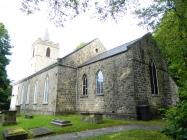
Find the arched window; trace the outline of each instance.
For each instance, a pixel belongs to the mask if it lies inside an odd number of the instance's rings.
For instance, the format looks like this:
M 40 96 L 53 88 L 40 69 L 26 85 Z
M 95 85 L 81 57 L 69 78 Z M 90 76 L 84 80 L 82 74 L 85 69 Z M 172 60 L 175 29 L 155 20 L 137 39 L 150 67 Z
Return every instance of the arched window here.
M 85 73 L 83 76 L 83 80 L 82 78 L 83 82 L 83 95 L 87 95 L 87 85 L 88 87 L 87 77 Z
M 34 89 L 34 96 L 33 99 L 34 97 L 33 102 L 35 105 L 37 102 L 38 90 L 38 81 L 36 81 Z
M 156 94 L 157 96 L 158 92 L 158 85 L 157 72 L 156 66 L 154 62 L 151 62 L 150 67 L 150 72 L 151 84 L 152 94 Z
M 50 48 L 48 47 L 46 51 L 46 56 L 49 57 L 50 57 Z
M 102 95 L 103 93 L 103 83 L 104 79 L 102 71 L 99 70 L 96 75 L 96 94 L 98 95 Z
M 30 84 L 28 84 L 27 92 L 26 99 L 26 104 L 29 104 L 30 91 Z
M 44 93 L 43 99 L 43 103 L 46 104 L 48 103 L 48 99 L 49 89 L 49 80 L 48 75 L 45 80 Z

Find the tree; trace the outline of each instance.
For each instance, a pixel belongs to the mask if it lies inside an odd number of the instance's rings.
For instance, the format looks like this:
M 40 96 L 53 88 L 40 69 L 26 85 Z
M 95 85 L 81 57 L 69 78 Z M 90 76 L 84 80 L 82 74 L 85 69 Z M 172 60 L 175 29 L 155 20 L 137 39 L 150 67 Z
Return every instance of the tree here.
M 9 63 L 9 59 L 6 57 L 8 56 L 12 53 L 10 53 L 11 44 L 10 46 L 10 41 L 7 30 L 5 28 L 3 24 L 1 22 L 0 24 L 0 110 L 5 109 L 9 109 L 10 99 L 9 99 L 11 92 L 11 88 L 9 79 L 7 78 L 6 67 Z
M 167 60 L 168 65 L 170 74 L 177 84 L 179 88 L 179 93 L 180 101 L 177 105 L 176 107 L 171 107 L 168 111 L 167 109 L 166 115 L 167 125 L 164 131 L 167 134 L 171 136 L 175 139 L 178 140 L 182 140 L 187 139 L 187 1 L 183 0 L 178 0 L 174 1 L 170 1 L 172 6 L 166 10 L 161 19 L 161 20 L 156 23 L 154 23 L 150 20 L 151 21 L 147 21 L 143 22 L 148 24 L 147 25 L 154 29 L 154 37 L 163 54 Z M 141 12 L 139 9 L 140 17 L 143 17 L 144 14 L 146 18 L 147 19 L 152 17 L 149 15 L 155 15 L 153 14 L 148 12 L 150 10 L 145 10 Z M 146 14 L 147 11 L 149 14 Z
M 187 20 L 186 21 L 187 15 L 186 11 L 187 7 L 187 1 L 185 0 L 154 0 L 150 6 L 146 8 L 136 10 L 136 13 L 141 20 L 142 18 L 142 21 L 138 24 L 146 26 L 148 28 L 152 28 L 150 29 L 156 30 L 156 29 L 159 25 L 163 18 L 163 16 L 171 11 L 175 14 L 175 18 L 178 22 L 179 24 L 178 29 L 181 35 L 180 36 L 184 38 L 186 37 L 187 27 L 186 28 Z
M 22 11 L 28 13 L 26 14 L 31 14 L 41 9 L 42 5 L 46 4 L 45 8 L 46 7 L 48 7 L 49 11 L 50 19 L 57 25 L 63 26 L 65 21 L 75 18 L 77 15 L 90 11 L 99 18 L 99 19 L 104 20 L 107 18 L 111 17 L 115 19 L 120 16 L 124 15 L 126 11 L 127 7 L 127 6 L 134 5 L 133 3 L 137 3 L 139 1 L 137 0 L 106 0 L 102 1 L 96 0 L 22 0 L 22 5 L 21 9 Z
M 77 49 L 79 49 L 85 46 L 87 44 L 85 42 L 81 42 L 76 48 Z
M 157 29 L 155 30 L 154 35 L 158 45 L 162 51 L 166 58 L 169 66 L 169 70 L 173 78 L 179 87 L 183 87 L 187 81 L 186 82 L 187 76 L 187 37 L 186 39 L 187 32 L 183 32 L 185 31 L 180 29 L 182 28 L 181 25 L 180 20 L 177 16 L 175 12 L 176 11 L 168 11 L 170 12 L 166 13 L 161 21 L 161 22 Z M 185 26 L 183 29 L 186 28 Z

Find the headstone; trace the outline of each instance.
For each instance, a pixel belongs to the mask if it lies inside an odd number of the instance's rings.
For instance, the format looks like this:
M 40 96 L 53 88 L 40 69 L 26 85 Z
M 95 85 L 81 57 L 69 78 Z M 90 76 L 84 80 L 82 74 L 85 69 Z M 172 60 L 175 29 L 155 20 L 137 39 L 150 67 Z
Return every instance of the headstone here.
M 96 113 L 82 112 L 81 115 L 81 121 L 87 122 L 94 123 L 98 124 L 103 123 L 103 114 L 101 113 Z
M 34 118 L 33 117 L 33 115 L 31 114 L 25 114 L 25 118 L 30 119 Z
M 0 112 L 0 125 L 2 122 L 2 112 Z
M 20 105 L 16 105 L 16 108 L 17 114 L 15 115 L 20 116 Z
M 39 128 L 30 129 L 29 131 L 33 137 L 37 137 L 47 135 L 54 133 L 53 131 L 45 127 L 37 127 Z
M 2 119 L 2 123 L 3 125 L 16 124 L 16 111 L 2 111 L 2 115 L 1 113 L 2 117 L 1 116 Z
M 22 128 L 8 128 L 10 129 L 6 129 L 3 133 L 3 136 L 5 140 L 23 140 L 27 139 L 28 135 L 26 131 Z
M 57 119 L 53 119 L 50 123 L 54 125 L 61 126 L 61 127 L 68 126 L 72 125 L 70 121 Z

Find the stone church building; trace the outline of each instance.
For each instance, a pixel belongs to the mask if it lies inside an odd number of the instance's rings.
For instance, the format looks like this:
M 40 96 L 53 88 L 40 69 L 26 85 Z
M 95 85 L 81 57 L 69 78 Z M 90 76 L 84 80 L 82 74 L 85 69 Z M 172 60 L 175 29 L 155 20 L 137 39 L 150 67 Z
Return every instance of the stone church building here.
M 177 100 L 177 87 L 171 78 L 170 78 L 165 60 L 162 57 L 150 33 L 140 38 L 112 49 L 108 51 L 97 38 L 62 58 L 58 58 L 59 45 L 47 40 L 39 39 L 33 44 L 32 49 L 31 67 L 33 74 L 13 84 L 12 96 L 10 109 L 14 109 L 19 104 L 22 112 L 29 112 L 37 114 L 56 114 L 82 112 L 97 112 L 116 115 L 136 117 L 137 113 L 136 107 L 139 105 L 149 105 L 153 114 L 157 112 L 159 108 L 175 105 Z

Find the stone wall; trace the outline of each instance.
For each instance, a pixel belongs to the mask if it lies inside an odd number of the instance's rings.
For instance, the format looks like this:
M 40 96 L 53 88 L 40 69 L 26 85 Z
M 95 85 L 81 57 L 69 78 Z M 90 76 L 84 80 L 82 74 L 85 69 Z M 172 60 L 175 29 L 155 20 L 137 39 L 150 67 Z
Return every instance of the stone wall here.
M 77 69 L 64 66 L 59 66 L 58 69 L 58 82 L 57 99 L 56 112 L 59 113 L 71 113 L 75 112 L 76 98 L 76 83 L 77 73 Z
M 61 63 L 64 65 L 73 66 L 75 67 L 83 63 L 93 57 L 105 51 L 106 51 L 106 49 L 98 39 L 96 39 L 92 41 L 85 46 L 79 49 L 78 49 L 61 59 Z
M 136 115 L 136 111 L 134 97 L 134 85 L 133 80 L 132 65 L 132 61 L 128 61 L 132 59 L 132 51 L 127 51 L 127 52 L 94 63 L 79 68 L 78 71 L 78 100 L 77 98 L 78 111 L 83 112 L 97 112 L 119 114 L 124 114 L 134 116 Z M 101 70 L 104 76 L 104 94 L 102 95 L 96 95 L 96 73 L 99 71 L 97 70 Z M 87 96 L 83 96 L 82 89 L 82 78 L 85 73 L 87 75 L 88 83 L 88 94 Z
M 176 94 L 176 90 L 172 90 L 175 88 L 171 88 L 171 79 L 168 73 L 166 63 L 161 55 L 160 51 L 159 50 L 156 46 L 156 44 L 149 34 L 145 36 L 132 47 L 129 49 L 132 49 L 133 53 L 133 60 L 132 58 L 133 63 L 134 83 L 136 105 L 141 105 L 146 104 L 150 105 L 153 114 L 158 114 L 158 109 L 164 107 L 166 107 L 172 104 L 172 100 L 178 100 L 176 96 L 175 97 L 172 95 L 177 95 Z M 158 86 L 158 95 L 152 94 L 151 85 L 151 81 L 150 64 L 151 60 L 155 62 L 157 72 Z M 175 83 L 173 83 L 173 87 L 175 87 Z
M 129 46 L 127 51 L 103 60 L 98 61 L 88 65 L 79 67 L 78 72 L 78 94 L 77 103 L 78 107 L 77 110 L 81 112 L 101 112 L 119 114 L 124 114 L 136 117 L 136 107 L 139 105 L 150 105 L 151 110 L 154 115 L 158 114 L 158 109 L 160 108 L 169 106 L 176 103 L 177 99 L 176 92 L 177 88 L 175 84 L 171 79 L 168 73 L 166 63 L 162 57 L 160 52 L 150 34 L 148 34 L 134 43 Z M 155 63 L 157 71 L 158 87 L 158 95 L 152 94 L 151 85 L 150 69 L 150 65 L 151 59 Z M 96 95 L 96 74 L 98 70 L 102 71 L 104 75 L 104 95 L 100 96 Z M 82 78 L 85 73 L 88 79 L 88 95 L 83 97 L 82 88 Z
M 56 105 L 57 87 L 57 83 L 58 77 L 57 79 L 58 73 L 58 67 L 56 66 L 52 68 L 42 72 L 29 77 L 17 83 L 14 87 L 18 87 L 18 92 L 15 98 L 17 98 L 17 105 L 20 105 L 21 107 L 21 112 L 23 113 L 30 112 L 28 113 L 43 114 L 54 114 L 56 111 Z M 46 76 L 48 76 L 49 80 L 49 89 L 48 102 L 47 104 L 43 102 L 44 90 L 44 88 Z M 38 90 L 37 103 L 34 104 L 34 90 L 36 81 L 38 81 Z M 30 83 L 30 89 L 29 102 L 26 102 L 27 95 L 28 91 L 28 86 Z M 22 91 L 23 90 L 25 91 Z

